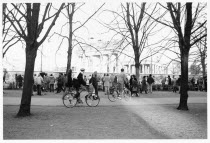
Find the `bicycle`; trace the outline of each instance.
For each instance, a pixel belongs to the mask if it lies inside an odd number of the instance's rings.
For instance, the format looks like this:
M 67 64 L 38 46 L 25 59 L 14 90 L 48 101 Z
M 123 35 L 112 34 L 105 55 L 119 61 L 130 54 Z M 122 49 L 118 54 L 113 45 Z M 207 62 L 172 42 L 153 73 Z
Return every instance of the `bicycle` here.
M 108 98 L 111 102 L 115 102 L 115 101 L 120 99 L 121 100 L 119 95 L 120 95 L 119 89 L 119 85 L 118 87 L 114 86 L 113 86 L 111 87 L 110 87 L 109 91 Z M 125 87 L 124 86 L 123 91 L 121 97 L 123 97 L 126 101 L 130 100 L 131 96 L 130 90 Z
M 68 108 L 71 108 L 75 106 L 79 103 L 79 99 L 75 97 L 77 96 L 76 95 L 77 93 L 75 88 L 71 88 L 69 89 L 65 92 L 64 93 L 63 98 L 62 98 L 64 106 Z M 89 92 L 85 97 L 85 101 L 87 105 L 91 107 L 95 107 L 99 104 L 100 100 L 100 97 L 99 96 L 94 94 L 94 93 Z M 79 94 L 84 91 L 88 91 L 88 88 L 84 89 L 85 88 L 80 88 L 79 90 Z

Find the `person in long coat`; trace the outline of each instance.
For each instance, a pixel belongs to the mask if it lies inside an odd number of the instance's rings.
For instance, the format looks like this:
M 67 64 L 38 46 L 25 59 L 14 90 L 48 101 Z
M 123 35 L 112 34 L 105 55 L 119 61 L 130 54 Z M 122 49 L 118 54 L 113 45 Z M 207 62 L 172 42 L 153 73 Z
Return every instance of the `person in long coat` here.
M 144 76 L 141 83 L 142 83 L 142 91 L 145 91 L 146 95 L 147 93 L 147 83 L 145 77 L 146 76 Z

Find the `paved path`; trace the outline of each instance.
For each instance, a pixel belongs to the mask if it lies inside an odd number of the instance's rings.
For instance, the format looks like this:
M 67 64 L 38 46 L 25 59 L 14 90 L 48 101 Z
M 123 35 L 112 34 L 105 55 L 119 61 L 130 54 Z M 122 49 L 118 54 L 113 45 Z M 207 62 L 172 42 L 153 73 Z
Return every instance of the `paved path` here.
M 118 100 L 115 102 L 110 102 L 104 92 L 99 92 L 99 95 L 101 99 L 99 105 L 99 106 L 122 105 L 141 105 L 160 104 L 178 104 L 180 99 L 179 94 L 171 92 L 153 92 L 153 94 L 140 94 L 140 97 L 132 97 L 130 101 L 126 102 L 123 100 Z M 62 93 L 57 94 L 48 92 L 43 96 L 32 96 L 31 105 L 53 106 L 63 106 L 62 99 L 61 100 L 62 94 Z M 20 90 L 7 90 L 5 91 L 4 92 L 3 101 L 3 105 L 20 105 L 21 99 L 21 95 L 22 91 Z M 189 92 L 188 104 L 189 103 L 207 103 L 207 99 L 206 92 Z M 84 101 L 85 92 L 84 91 L 81 95 L 82 100 Z M 86 105 L 85 102 L 84 105 Z
M 202 92 L 190 92 L 189 94 L 188 103 L 195 103 L 193 104 L 188 104 L 190 111 L 179 111 L 175 109 L 179 103 L 179 95 L 177 94 L 166 92 L 155 92 L 149 95 L 142 94 L 141 97 L 134 97 L 128 102 L 121 100 L 114 102 L 109 101 L 104 93 L 100 93 L 101 101 L 98 107 L 94 108 L 90 108 L 84 103 L 82 108 L 78 107 L 72 108 L 66 108 L 63 106 L 61 98 L 63 94 L 55 94 L 47 93 L 47 95 L 41 96 L 32 96 L 32 105 L 42 105 L 40 106 L 32 106 L 31 110 L 32 116 L 24 118 L 14 118 L 18 111 L 17 106 L 4 106 L 3 126 L 3 135 L 4 139 L 207 139 L 207 100 L 206 93 Z M 5 91 L 3 98 L 3 105 L 19 105 L 21 98 L 21 91 Z
M 133 97 L 130 101 L 118 100 L 115 102 L 111 102 L 106 98 L 101 98 L 99 105 L 100 106 L 120 105 L 140 105 L 159 104 L 178 104 L 180 99 L 178 97 L 164 98 L 144 98 Z M 36 97 L 31 99 L 31 105 L 35 105 L 50 106 L 63 106 L 62 99 L 60 98 L 48 98 L 40 97 Z M 3 100 L 3 105 L 20 105 L 21 99 L 20 97 L 4 97 Z M 188 99 L 188 103 L 207 103 L 207 98 L 205 97 L 192 97 Z M 82 99 L 83 101 L 85 100 L 83 99 Z M 85 102 L 84 104 L 86 105 Z

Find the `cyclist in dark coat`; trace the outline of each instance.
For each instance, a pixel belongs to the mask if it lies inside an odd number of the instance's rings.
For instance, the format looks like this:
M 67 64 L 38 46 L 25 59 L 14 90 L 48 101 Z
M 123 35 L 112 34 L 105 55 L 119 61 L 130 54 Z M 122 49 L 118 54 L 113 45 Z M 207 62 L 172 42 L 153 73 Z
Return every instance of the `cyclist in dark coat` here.
M 89 82 L 91 85 L 91 82 L 95 90 L 95 95 L 98 95 L 98 85 L 97 72 L 95 71 L 92 76 L 92 77 Z
M 77 77 L 78 86 L 75 87 L 77 92 L 76 97 L 77 98 L 79 103 L 82 103 L 82 100 L 80 98 L 79 87 L 80 89 L 81 85 L 86 86 L 86 82 L 84 81 L 83 76 L 85 69 L 83 68 L 79 71 L 81 71 Z

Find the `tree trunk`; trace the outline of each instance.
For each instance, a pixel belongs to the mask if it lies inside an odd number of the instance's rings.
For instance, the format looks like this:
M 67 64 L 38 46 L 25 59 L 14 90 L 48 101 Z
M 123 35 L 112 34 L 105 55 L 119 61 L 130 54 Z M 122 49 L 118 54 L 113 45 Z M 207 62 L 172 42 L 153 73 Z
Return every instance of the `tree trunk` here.
M 68 15 L 69 19 L 69 30 L 68 45 L 68 50 L 67 61 L 67 65 L 66 74 L 68 74 L 68 72 L 71 68 L 72 54 L 72 49 L 73 51 L 72 44 L 73 30 L 73 19 L 74 11 L 75 3 L 71 4 L 71 12 L 70 10 L 69 12 L 70 8 L 69 7 L 70 5 L 68 5 L 67 10 Z
M 27 45 L 26 50 L 26 62 L 24 78 L 24 82 L 22 95 L 20 108 L 19 111 L 17 115 L 19 117 L 29 116 L 31 113 L 30 114 L 31 98 L 32 94 L 33 78 L 34 68 L 35 60 L 37 52 L 37 48 L 35 47 L 29 47 L 29 45 Z
M 135 62 L 136 76 L 137 80 L 139 80 L 139 75 L 140 77 L 139 73 L 140 63 L 139 62 L 140 56 L 138 52 L 136 50 L 135 55 Z
M 203 70 L 202 75 L 203 73 L 203 78 L 206 74 L 206 68 L 205 61 L 205 57 L 204 56 L 206 55 L 202 55 L 201 58 L 202 72 Z
M 188 98 L 188 65 L 189 51 L 185 50 L 184 52 L 184 49 L 181 55 L 181 82 L 180 97 L 180 101 L 179 105 L 177 109 L 180 110 L 188 110 L 187 102 Z
M 66 75 L 71 68 L 71 64 L 72 54 L 72 47 L 69 46 L 67 60 L 67 64 Z

